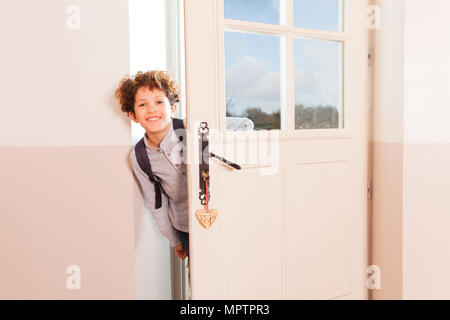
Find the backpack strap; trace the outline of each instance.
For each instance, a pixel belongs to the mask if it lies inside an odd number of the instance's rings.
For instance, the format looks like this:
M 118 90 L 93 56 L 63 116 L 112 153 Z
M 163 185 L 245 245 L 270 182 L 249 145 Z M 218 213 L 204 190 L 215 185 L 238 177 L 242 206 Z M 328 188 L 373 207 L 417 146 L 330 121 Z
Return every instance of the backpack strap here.
M 172 121 L 173 125 L 173 129 L 181 142 L 185 143 L 185 138 L 184 140 L 185 134 L 185 128 L 183 123 L 183 119 L 177 118 L 173 118 Z M 184 130 L 179 130 L 179 129 L 183 129 Z
M 161 189 L 163 190 L 160 182 L 156 178 L 153 174 L 150 162 L 147 153 L 145 143 L 144 141 L 145 137 L 136 144 L 135 151 L 136 157 L 139 165 L 142 170 L 146 173 L 150 180 L 155 186 L 155 208 L 158 209 L 162 206 L 162 198 Z
M 154 184 L 155 188 L 155 208 L 158 209 L 162 206 L 162 192 L 166 193 L 165 192 L 159 180 L 159 178 L 154 175 L 151 168 L 151 164 L 148 157 L 144 140 L 145 136 L 136 144 L 135 151 L 136 157 L 139 165 L 142 170 L 146 173 L 150 181 Z M 185 131 L 179 130 L 176 129 L 184 129 L 183 119 L 173 118 L 172 121 L 173 125 L 173 129 L 178 136 L 179 140 L 185 143 L 184 134 L 185 136 Z

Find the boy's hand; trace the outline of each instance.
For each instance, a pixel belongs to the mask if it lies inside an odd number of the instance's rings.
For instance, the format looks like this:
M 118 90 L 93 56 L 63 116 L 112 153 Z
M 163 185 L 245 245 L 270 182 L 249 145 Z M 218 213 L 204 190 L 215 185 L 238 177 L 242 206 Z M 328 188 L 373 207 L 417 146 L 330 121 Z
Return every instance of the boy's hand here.
M 180 259 L 184 259 L 186 256 L 186 251 L 182 243 L 179 244 L 174 247 L 175 253 Z

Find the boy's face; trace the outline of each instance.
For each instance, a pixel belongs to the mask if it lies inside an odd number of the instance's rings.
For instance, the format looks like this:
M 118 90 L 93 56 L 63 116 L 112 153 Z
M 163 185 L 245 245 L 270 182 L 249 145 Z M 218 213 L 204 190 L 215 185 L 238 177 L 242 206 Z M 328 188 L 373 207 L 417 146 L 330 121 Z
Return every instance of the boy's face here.
M 135 115 L 130 112 L 129 115 L 131 119 L 137 123 L 140 123 L 147 133 L 158 133 L 164 131 L 171 122 L 171 116 L 173 116 L 176 110 L 176 105 L 171 106 L 165 92 L 158 89 L 150 90 L 146 87 L 140 87 L 136 94 L 134 107 Z

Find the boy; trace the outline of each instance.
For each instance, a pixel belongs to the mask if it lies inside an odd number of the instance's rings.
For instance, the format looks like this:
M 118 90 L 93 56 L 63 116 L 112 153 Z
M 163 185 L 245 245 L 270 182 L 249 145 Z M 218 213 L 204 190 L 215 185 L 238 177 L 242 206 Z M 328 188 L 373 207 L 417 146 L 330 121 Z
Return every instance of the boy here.
M 180 89 L 172 75 L 165 71 L 149 71 L 144 73 L 139 71 L 134 78 L 126 77 L 122 79 L 115 93 L 115 97 L 120 101 L 122 111 L 126 113 L 133 121 L 140 124 L 146 131 L 144 139 L 146 149 L 154 176 L 158 178 L 163 189 L 160 207 L 157 206 L 155 199 L 155 186 L 148 176 L 140 167 L 137 160 L 134 146 L 130 156 L 133 170 L 144 193 L 144 202 L 149 208 L 161 233 L 168 239 L 177 256 L 182 259 L 189 255 L 188 210 L 186 173 L 186 166 L 183 160 L 183 149 L 179 146 L 180 141 L 173 128 L 172 122 L 176 109 L 176 103 L 180 101 Z

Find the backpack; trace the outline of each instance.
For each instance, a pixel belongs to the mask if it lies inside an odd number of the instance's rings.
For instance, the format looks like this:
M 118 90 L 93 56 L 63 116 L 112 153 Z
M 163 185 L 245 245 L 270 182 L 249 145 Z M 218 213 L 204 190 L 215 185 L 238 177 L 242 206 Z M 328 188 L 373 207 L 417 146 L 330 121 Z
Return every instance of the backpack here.
M 154 184 L 155 188 L 155 208 L 158 209 L 162 206 L 162 192 L 167 195 L 162 186 L 159 177 L 155 176 L 152 171 L 150 162 L 147 154 L 145 142 L 144 143 L 145 135 L 136 145 L 135 149 L 135 153 L 138 163 L 140 167 L 148 176 L 150 181 Z M 183 119 L 175 118 L 172 119 L 173 129 L 181 142 L 185 143 L 184 139 L 185 133 L 185 128 L 183 123 Z M 177 130 L 181 128 L 183 130 Z

